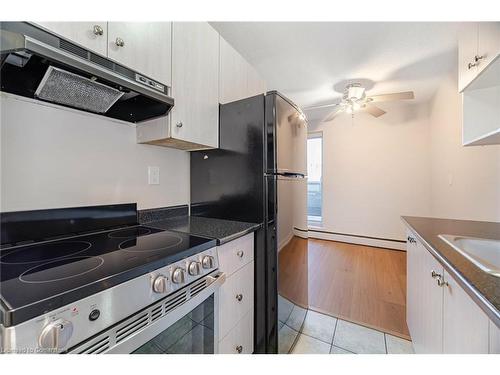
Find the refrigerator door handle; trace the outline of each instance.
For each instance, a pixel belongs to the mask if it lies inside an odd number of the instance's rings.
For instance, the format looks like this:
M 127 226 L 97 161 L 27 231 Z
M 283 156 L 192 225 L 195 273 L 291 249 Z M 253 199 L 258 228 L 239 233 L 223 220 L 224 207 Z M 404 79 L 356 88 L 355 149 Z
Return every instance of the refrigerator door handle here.
M 274 176 L 290 178 L 303 179 L 307 177 L 305 174 L 296 172 L 281 172 L 277 171 L 279 172 L 266 173 L 265 176 L 267 177 Z

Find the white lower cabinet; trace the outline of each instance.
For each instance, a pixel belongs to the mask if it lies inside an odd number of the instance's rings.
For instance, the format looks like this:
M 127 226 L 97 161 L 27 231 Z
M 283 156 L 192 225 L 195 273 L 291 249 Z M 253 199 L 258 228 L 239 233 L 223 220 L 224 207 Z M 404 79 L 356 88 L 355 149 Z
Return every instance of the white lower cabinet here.
M 416 353 L 431 353 L 435 354 L 444 353 L 500 353 L 500 336 L 499 329 L 487 316 L 481 309 L 434 257 L 412 232 L 408 230 L 407 257 L 407 322 L 414 348 Z
M 431 254 L 416 239 L 410 232 L 408 236 L 412 240 L 408 243 L 407 252 L 407 287 L 408 291 L 407 296 L 407 322 L 413 342 L 414 348 L 417 353 L 442 353 L 443 295 L 443 289 L 437 283 L 437 275 L 443 275 L 443 268 Z
M 253 352 L 253 330 L 254 290 L 254 274 L 253 245 L 254 235 L 253 233 L 218 247 L 218 254 L 220 266 L 220 270 L 226 274 L 226 280 L 220 289 L 219 306 L 219 352 L 223 354 L 233 354 L 244 353 L 248 354 Z M 243 256 L 239 256 L 243 250 Z
M 220 337 L 224 337 L 242 318 L 250 309 L 253 309 L 253 278 L 254 264 L 253 261 L 228 278 L 221 288 L 220 295 L 220 302 L 221 306 L 220 313 Z
M 219 343 L 219 352 L 222 354 L 253 354 L 253 310 L 251 308 L 241 320 Z
M 500 328 L 498 327 L 490 320 L 489 325 L 489 353 L 492 354 L 499 354 L 500 352 Z
M 449 274 L 445 270 L 444 277 L 447 284 L 444 287 L 444 308 L 443 331 L 443 349 L 444 353 L 454 353 L 475 354 L 488 353 L 489 341 L 489 319 L 485 314 Z

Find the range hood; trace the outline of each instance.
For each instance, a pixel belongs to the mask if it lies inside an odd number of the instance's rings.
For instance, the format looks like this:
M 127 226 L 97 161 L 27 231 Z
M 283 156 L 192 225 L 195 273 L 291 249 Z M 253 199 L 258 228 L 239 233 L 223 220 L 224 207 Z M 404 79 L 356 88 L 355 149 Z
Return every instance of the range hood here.
M 1 74 L 0 79 L 1 91 L 52 103 L 125 121 L 136 123 L 167 115 L 175 103 L 168 95 L 168 87 L 141 74 L 46 31 L 26 22 L 0 22 L 0 60 Z

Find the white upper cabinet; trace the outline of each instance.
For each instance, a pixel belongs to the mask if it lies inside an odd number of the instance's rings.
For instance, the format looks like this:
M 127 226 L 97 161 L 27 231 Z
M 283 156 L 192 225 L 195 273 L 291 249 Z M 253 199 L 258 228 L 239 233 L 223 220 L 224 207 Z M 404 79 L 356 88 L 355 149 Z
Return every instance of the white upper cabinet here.
M 247 64 L 247 96 L 249 97 L 264 93 L 265 93 L 267 88 L 266 83 L 258 73 L 252 65 Z
M 478 74 L 488 66 L 500 53 L 500 22 L 480 22 L 478 28 L 478 57 L 480 58 L 477 66 L 478 70 Z
M 223 104 L 241 99 L 247 97 L 247 67 L 248 63 L 242 57 L 225 39 L 221 37 L 220 40 L 220 103 Z
M 220 41 L 220 103 L 222 104 L 264 93 L 266 90 L 266 86 L 265 82 L 251 65 L 226 41 L 221 36 Z
M 171 65 L 172 49 L 172 22 L 108 22 L 108 57 L 123 65 L 141 73 L 168 86 L 171 86 L 171 75 L 172 69 Z
M 465 23 L 460 32 L 459 45 L 459 90 L 462 94 L 462 107 L 463 137 L 462 144 L 466 146 L 500 144 L 500 22 Z
M 172 94 L 176 103 L 171 112 L 171 120 L 172 124 L 171 137 L 192 144 L 191 149 L 218 148 L 219 78 L 219 33 L 206 22 L 173 22 L 172 65 Z
M 478 23 L 466 23 L 461 26 L 459 33 L 458 70 L 459 91 L 462 92 L 465 87 L 471 82 L 476 75 L 477 71 L 475 65 L 475 56 L 477 56 L 478 50 Z
M 459 57 L 458 61 L 459 65 L 459 92 L 461 92 L 469 86 L 478 76 L 481 72 L 489 66 L 491 62 L 495 60 L 500 53 L 500 22 L 477 22 L 473 23 L 464 23 L 459 32 Z
M 93 22 L 37 22 L 37 24 L 50 31 L 55 33 L 80 45 L 85 48 L 104 56 L 107 56 L 107 38 L 108 34 L 107 29 L 107 21 L 95 21 Z

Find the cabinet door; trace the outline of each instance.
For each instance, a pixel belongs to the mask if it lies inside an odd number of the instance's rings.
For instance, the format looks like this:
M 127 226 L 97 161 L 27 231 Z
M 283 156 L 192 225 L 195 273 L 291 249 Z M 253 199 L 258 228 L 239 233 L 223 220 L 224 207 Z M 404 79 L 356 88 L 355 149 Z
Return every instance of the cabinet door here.
M 93 22 L 37 22 L 37 24 L 73 42 L 101 55 L 106 56 L 107 52 L 107 22 L 103 21 L 95 21 Z
M 248 311 L 246 315 L 241 320 L 226 336 L 222 338 L 219 344 L 219 354 L 252 354 L 253 352 L 253 313 L 253 309 Z
M 172 93 L 175 100 L 175 105 L 171 111 L 172 137 L 209 148 L 218 146 L 219 78 L 219 35 L 208 23 L 200 22 L 174 22 L 172 38 Z
M 444 272 L 444 280 L 449 284 L 443 287 L 444 291 L 443 341 L 443 352 L 447 354 L 461 353 L 468 354 L 487 354 L 489 345 L 489 319 L 477 305 L 447 272 Z
M 172 22 L 108 22 L 108 57 L 122 64 L 166 85 L 171 86 L 171 65 L 172 41 L 171 37 L 172 29 Z
M 421 317 L 421 324 L 423 335 L 423 340 L 420 353 L 426 353 L 437 354 L 442 353 L 443 347 L 443 337 L 442 333 L 443 329 L 443 287 L 439 286 L 436 279 L 432 275 L 433 272 L 442 276 L 444 272 L 443 268 L 440 263 L 436 260 L 422 244 L 418 244 L 418 250 L 422 255 L 422 265 L 420 277 L 421 281 L 421 295 L 420 300 L 422 308 Z
M 478 41 L 478 56 L 482 57 L 478 63 L 478 73 L 482 71 L 495 58 L 500 52 L 500 22 L 479 22 Z
M 239 53 L 226 41 L 221 36 L 220 41 L 220 94 L 220 103 L 223 104 L 242 99 L 248 97 L 247 92 L 247 63 Z
M 473 66 L 469 67 L 469 64 L 474 64 L 474 59 L 478 52 L 478 42 L 479 28 L 478 23 L 465 23 L 461 28 L 459 32 L 458 71 L 459 76 L 458 79 L 458 84 L 459 92 L 462 92 L 465 87 L 474 79 L 477 74 L 477 67 Z

